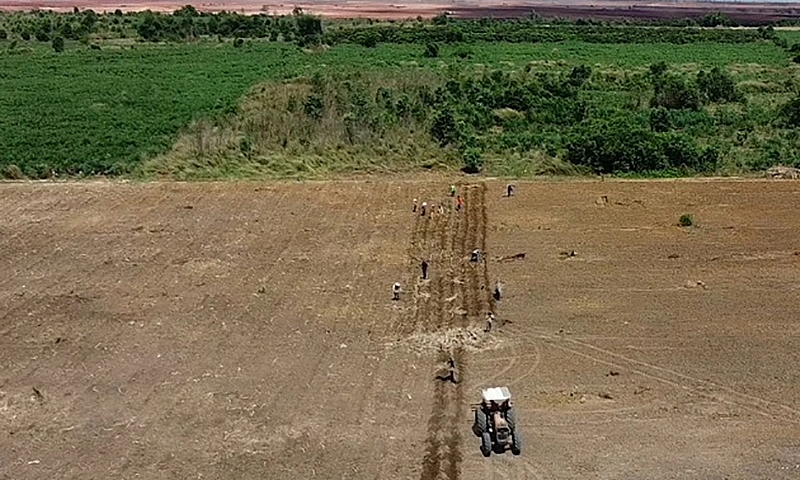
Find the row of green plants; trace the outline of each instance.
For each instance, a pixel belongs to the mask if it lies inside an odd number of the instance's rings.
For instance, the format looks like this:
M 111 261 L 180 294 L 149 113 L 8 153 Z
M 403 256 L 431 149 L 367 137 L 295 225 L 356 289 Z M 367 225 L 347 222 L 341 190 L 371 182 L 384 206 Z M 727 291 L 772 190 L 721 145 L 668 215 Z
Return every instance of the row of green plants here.
M 133 37 L 147 41 L 182 41 L 204 36 L 218 36 L 222 38 L 258 38 L 274 40 L 295 41 L 302 45 L 323 42 L 328 44 L 353 43 L 369 46 L 384 43 L 470 42 L 481 41 L 530 42 L 556 42 L 574 40 L 597 43 L 655 43 L 662 42 L 679 44 L 701 42 L 743 43 L 775 38 L 771 27 L 755 29 L 712 29 L 697 26 L 731 25 L 731 21 L 722 15 L 710 15 L 697 20 L 670 20 L 659 23 L 649 22 L 642 24 L 627 22 L 612 23 L 583 20 L 571 21 L 543 19 L 535 15 L 524 19 L 502 19 L 454 20 L 442 15 L 431 20 L 422 19 L 398 22 L 326 22 L 324 31 L 320 18 L 305 14 L 298 7 L 291 16 L 243 15 L 234 12 L 202 13 L 189 5 L 169 14 L 149 12 L 98 14 L 91 10 L 77 11 L 67 14 L 40 11 L 23 14 L 0 14 L 0 39 L 36 40 L 47 43 L 56 38 L 79 40 L 95 36 L 103 38 Z

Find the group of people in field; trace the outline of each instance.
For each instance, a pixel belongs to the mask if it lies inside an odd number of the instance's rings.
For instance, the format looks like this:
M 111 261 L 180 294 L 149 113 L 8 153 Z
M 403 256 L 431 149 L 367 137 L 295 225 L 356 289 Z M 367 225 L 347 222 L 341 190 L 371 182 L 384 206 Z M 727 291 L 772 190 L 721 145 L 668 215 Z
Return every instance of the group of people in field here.
M 423 217 L 433 217 L 436 212 L 440 215 L 444 215 L 445 211 L 445 206 L 440 202 L 438 206 L 433 203 L 423 202 L 419 204 L 417 198 L 413 199 L 412 213 L 418 214 Z M 450 356 L 447 363 L 447 375 L 441 375 L 437 376 L 438 379 L 454 383 L 458 383 L 456 375 L 456 365 L 452 356 Z M 449 192 L 450 197 L 455 198 L 455 211 L 458 213 L 465 209 L 465 202 L 458 193 L 456 185 L 450 185 Z M 478 264 L 485 260 L 483 253 L 479 248 L 476 248 L 470 253 L 469 262 Z M 485 323 L 484 332 L 489 333 L 494 328 L 495 320 L 494 312 L 490 311 L 487 312 Z M 402 291 L 402 286 L 399 282 L 395 282 L 392 287 L 392 295 L 393 301 L 399 301 Z M 426 259 L 422 259 L 420 264 L 421 270 L 421 278 L 427 281 L 429 274 L 429 264 Z M 502 297 L 502 284 L 496 282 L 492 294 L 492 298 L 499 303 Z M 507 197 L 512 197 L 515 192 L 515 188 L 512 184 L 508 184 L 505 189 L 505 193 Z
M 437 207 L 434 203 L 423 202 L 419 204 L 417 198 L 413 199 L 412 213 L 418 214 L 423 217 L 429 216 L 433 216 L 435 211 L 441 214 L 445 214 L 444 206 L 441 202 Z M 451 185 L 449 189 L 449 196 L 455 198 L 455 212 L 463 211 L 465 207 L 464 199 L 458 194 L 456 185 Z M 483 253 L 478 247 L 470 253 L 470 260 L 473 264 L 482 262 Z M 393 301 L 399 301 L 402 291 L 402 286 L 399 282 L 395 282 L 392 287 L 392 295 Z M 484 331 L 489 333 L 494 326 L 495 318 L 494 313 L 490 311 L 487 315 Z M 428 280 L 429 264 L 426 259 L 422 259 L 420 264 L 421 270 L 421 279 Z M 498 282 L 494 287 L 492 296 L 496 301 L 500 301 L 502 294 L 502 286 Z M 513 196 L 515 188 L 512 184 L 508 184 L 505 189 L 507 198 Z

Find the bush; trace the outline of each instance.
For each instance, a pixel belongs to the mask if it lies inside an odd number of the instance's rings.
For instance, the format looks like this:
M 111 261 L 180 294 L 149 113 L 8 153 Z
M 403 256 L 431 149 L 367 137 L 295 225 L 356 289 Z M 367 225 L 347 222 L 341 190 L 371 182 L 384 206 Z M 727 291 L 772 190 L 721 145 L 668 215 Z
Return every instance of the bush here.
M 666 132 L 672 128 L 672 122 L 670 112 L 661 106 L 650 111 L 649 120 L 650 129 L 655 132 Z
M 433 138 L 442 146 L 452 143 L 456 143 L 460 137 L 460 133 L 453 113 L 450 109 L 446 109 L 439 112 L 434 119 L 430 131 Z
M 0 29 L 0 40 L 5 40 L 8 38 L 8 34 L 6 30 L 4 29 Z
M 244 40 L 241 38 L 236 38 L 233 44 L 233 45 L 235 48 L 239 48 L 243 46 Z
M 324 105 L 322 95 L 315 93 L 309 95 L 304 103 L 304 112 L 309 116 L 316 120 L 318 120 L 322 118 L 324 111 Z
M 780 115 L 788 126 L 794 128 L 800 127 L 800 95 L 798 95 L 780 108 Z
M 654 96 L 651 100 L 651 107 L 663 107 L 667 109 L 682 109 L 697 110 L 700 106 L 700 95 L 696 86 L 677 76 L 671 75 L 667 75 L 657 81 L 654 86 Z
M 322 35 L 322 24 L 320 18 L 315 16 L 304 14 L 295 14 L 295 22 L 297 30 L 297 40 L 299 45 L 314 45 L 319 43 Z
M 63 37 L 57 36 L 53 38 L 52 43 L 52 48 L 53 48 L 55 52 L 59 53 L 63 52 L 65 46 Z
M 615 124 L 609 123 L 600 123 L 586 127 L 570 138 L 566 143 L 567 158 L 572 164 L 587 166 L 597 173 L 644 172 L 661 170 L 667 167 L 667 163 L 661 151 L 658 139 L 654 133 L 637 126 L 619 122 Z
M 462 154 L 463 166 L 462 170 L 464 173 L 473 174 L 479 173 L 483 166 L 482 152 L 479 148 L 473 147 L 467 147 Z
M 582 64 L 573 68 L 570 73 L 568 78 L 567 83 L 575 87 L 580 87 L 588 80 L 591 75 L 591 67 Z
M 683 214 L 679 219 L 679 225 L 682 227 L 689 227 L 693 225 L 693 219 L 691 214 Z
M 2 176 L 7 179 L 16 180 L 24 179 L 24 174 L 18 166 L 13 164 L 10 164 L 5 166 L 2 170 Z
M 715 66 L 711 71 L 707 73 L 701 70 L 697 76 L 697 83 L 699 92 L 706 101 L 715 103 L 740 101 L 741 96 L 737 90 L 735 84 L 730 75 Z
M 439 49 L 437 44 L 435 43 L 429 43 L 426 45 L 426 49 L 423 55 L 428 58 L 434 58 L 438 57 L 439 53 Z

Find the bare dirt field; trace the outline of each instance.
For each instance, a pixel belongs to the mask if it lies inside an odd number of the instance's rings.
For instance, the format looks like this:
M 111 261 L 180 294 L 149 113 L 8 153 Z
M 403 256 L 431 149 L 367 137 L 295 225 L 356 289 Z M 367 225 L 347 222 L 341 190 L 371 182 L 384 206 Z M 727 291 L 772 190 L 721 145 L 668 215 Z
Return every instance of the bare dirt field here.
M 513 198 L 502 197 L 504 184 L 490 180 L 458 185 L 466 207 L 457 213 L 446 193 L 447 179 L 302 183 L 0 184 L 0 479 L 80 478 L 539 479 L 557 478 L 794 479 L 800 475 L 800 185 L 793 181 L 522 182 Z M 471 430 L 470 403 L 478 400 L 480 387 L 506 385 L 513 391 L 525 441 L 522 455 L 483 458 Z M 427 218 L 411 212 L 412 198 L 447 206 Z M 456 359 L 459 384 L 439 381 L 449 355 Z M 488 291 L 496 280 L 505 283 L 505 296 L 497 303 Z M 481 329 L 489 308 L 498 315 L 494 330 L 487 334 Z M 487 252 L 483 263 L 471 264 L 468 253 L 477 246 Z M 399 302 L 391 301 L 391 285 L 399 280 L 405 289 Z M 678 227 L 678 217 L 691 212 L 694 227 Z M 430 279 L 420 279 L 420 260 L 430 263 Z
M 109 12 L 116 10 L 172 12 L 188 4 L 195 6 L 198 10 L 208 12 L 233 11 L 247 14 L 266 13 L 283 15 L 290 14 L 298 6 L 305 11 L 328 18 L 412 19 L 419 16 L 429 18 L 444 13 L 459 18 L 524 18 L 534 13 L 547 18 L 592 18 L 610 20 L 629 18 L 660 20 L 675 18 L 698 18 L 711 13 L 721 12 L 742 25 L 757 24 L 797 18 L 800 13 L 800 3 L 712 2 L 682 1 L 593 0 L 551 1 L 547 0 L 473 1 L 445 1 L 427 0 L 418 2 L 361 0 L 339 0 L 288 2 L 280 0 L 224 0 L 208 2 L 169 0 L 1 0 L 0 10 L 23 10 L 42 9 L 66 12 L 75 8 Z

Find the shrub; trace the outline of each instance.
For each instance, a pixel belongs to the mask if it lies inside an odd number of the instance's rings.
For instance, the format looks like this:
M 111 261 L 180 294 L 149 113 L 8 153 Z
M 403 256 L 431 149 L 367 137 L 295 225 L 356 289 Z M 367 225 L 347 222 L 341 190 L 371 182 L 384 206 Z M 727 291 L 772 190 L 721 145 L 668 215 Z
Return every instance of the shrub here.
M 683 214 L 679 219 L 679 225 L 682 227 L 689 227 L 693 225 L 693 219 L 691 214 Z
M 61 36 L 57 36 L 53 38 L 52 43 L 52 47 L 54 51 L 58 53 L 63 52 L 64 48 L 64 40 Z
M 8 34 L 6 30 L 4 29 L 0 29 L 0 40 L 5 40 L 8 38 Z
M 233 46 L 236 48 L 241 48 L 244 42 L 242 38 L 236 38 L 233 44 Z
M 317 120 L 321 119 L 323 115 L 324 109 L 324 105 L 322 96 L 315 93 L 309 95 L 304 103 L 304 112 L 309 116 Z
M 450 109 L 446 109 L 439 112 L 434 119 L 430 131 L 433 138 L 442 146 L 452 143 L 456 143 L 460 137 L 460 133 L 453 113 Z
M 581 87 L 585 82 L 591 75 L 591 67 L 582 64 L 573 68 L 570 73 L 568 78 L 567 83 L 575 87 Z
M 697 82 L 699 93 L 703 96 L 706 101 L 715 103 L 724 102 L 734 102 L 741 99 L 741 95 L 737 91 L 736 86 L 730 75 L 715 66 L 711 71 L 707 73 L 701 70 L 697 76 Z
M 7 179 L 15 180 L 19 180 L 24 178 L 23 172 L 21 170 L 18 166 L 13 164 L 9 164 L 2 169 L 2 176 Z
M 615 124 L 605 122 L 585 127 L 566 142 L 567 160 L 576 165 L 581 165 L 589 167 L 597 173 L 642 172 L 662 170 L 668 165 L 662 153 L 658 139 L 653 133 L 640 127 L 619 122 Z
M 670 112 L 661 106 L 650 111 L 649 120 L 649 124 L 652 131 L 657 132 L 666 132 L 672 128 L 672 122 Z
M 800 127 L 800 95 L 797 96 L 782 106 L 780 110 L 780 115 L 788 126 L 794 128 Z
M 315 16 L 300 13 L 295 15 L 295 20 L 297 31 L 297 39 L 299 44 L 304 45 L 311 45 L 318 44 L 322 35 L 322 24 L 320 18 Z
M 684 109 L 697 110 L 700 106 L 700 97 L 698 89 L 692 84 L 677 76 L 669 75 L 661 78 L 654 84 L 654 96 L 651 100 L 651 107 L 663 107 L 667 109 Z
M 462 171 L 465 173 L 474 174 L 479 173 L 483 165 L 482 153 L 480 149 L 475 147 L 467 147 L 462 154 L 463 165 Z
M 426 45 L 426 49 L 423 55 L 428 58 L 434 58 L 438 57 L 439 53 L 439 49 L 437 44 L 435 43 L 429 43 Z

